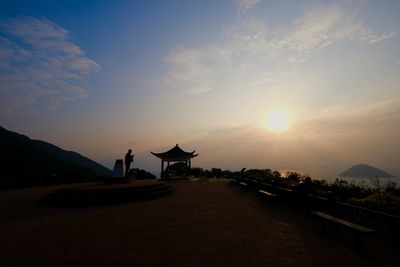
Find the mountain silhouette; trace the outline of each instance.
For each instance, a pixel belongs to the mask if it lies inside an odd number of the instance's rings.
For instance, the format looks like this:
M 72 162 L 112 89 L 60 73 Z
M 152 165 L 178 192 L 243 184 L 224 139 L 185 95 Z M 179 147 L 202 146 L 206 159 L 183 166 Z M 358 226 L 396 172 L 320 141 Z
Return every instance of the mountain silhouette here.
M 380 169 L 364 164 L 358 164 L 351 167 L 345 171 L 340 174 L 340 176 L 345 177 L 375 177 L 373 178 L 380 177 L 392 177 L 394 176 Z
M 106 176 L 111 175 L 111 171 L 98 163 L 72 151 L 67 151 L 49 143 L 38 140 L 33 140 L 24 135 L 9 131 L 0 126 L 0 144 L 2 156 L 0 163 L 0 186 L 29 186 L 87 181 Z

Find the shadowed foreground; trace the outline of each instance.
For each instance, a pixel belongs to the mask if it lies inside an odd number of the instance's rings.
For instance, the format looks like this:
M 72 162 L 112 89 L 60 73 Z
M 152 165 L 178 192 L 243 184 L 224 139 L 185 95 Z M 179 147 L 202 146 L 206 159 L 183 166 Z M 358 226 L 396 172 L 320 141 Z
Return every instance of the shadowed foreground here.
M 3 266 L 35 265 L 40 266 L 74 266 L 78 265 L 109 266 L 129 265 L 134 266 L 266 266 L 395 266 L 400 263 L 400 258 L 393 249 L 383 243 L 370 240 L 365 241 L 366 252 L 358 252 L 352 248 L 344 233 L 343 237 L 332 234 L 322 233 L 317 222 L 303 212 L 297 212 L 282 205 L 265 205 L 258 200 L 254 194 L 241 192 L 238 188 L 223 182 L 198 182 L 178 181 L 169 183 L 175 188 L 175 193 L 155 200 L 115 205 L 77 208 L 61 208 L 41 206 L 36 202 L 47 193 L 59 187 L 48 187 L 0 192 L 0 261 Z

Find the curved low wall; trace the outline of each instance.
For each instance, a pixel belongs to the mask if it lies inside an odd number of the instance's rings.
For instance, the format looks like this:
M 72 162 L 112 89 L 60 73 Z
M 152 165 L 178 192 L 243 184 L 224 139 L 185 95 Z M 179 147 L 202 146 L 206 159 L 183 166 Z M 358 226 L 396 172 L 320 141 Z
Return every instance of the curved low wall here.
M 42 199 L 42 203 L 50 205 L 75 206 L 100 205 L 126 202 L 147 200 L 163 196 L 173 192 L 173 189 L 168 185 L 163 182 L 155 181 L 130 181 L 132 182 L 114 184 L 98 183 L 79 187 L 59 189 L 49 194 Z

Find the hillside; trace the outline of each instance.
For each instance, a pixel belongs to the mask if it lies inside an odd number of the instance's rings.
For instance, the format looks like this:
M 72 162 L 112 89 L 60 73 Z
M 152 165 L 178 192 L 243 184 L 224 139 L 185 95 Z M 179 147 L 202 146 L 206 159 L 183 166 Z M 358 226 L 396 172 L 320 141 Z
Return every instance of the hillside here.
M 44 184 L 50 184 L 87 181 L 102 176 L 110 175 L 111 171 L 98 163 L 72 151 L 67 151 L 49 143 L 38 140 L 33 140 L 24 135 L 9 131 L 0 126 L 0 144 L 2 156 L 0 163 L 0 185 L 15 186 L 28 186 Z
M 394 176 L 380 169 L 364 164 L 358 164 L 351 167 L 345 171 L 340 174 L 340 176 L 345 177 L 371 177 L 375 178 L 384 177 L 392 177 Z

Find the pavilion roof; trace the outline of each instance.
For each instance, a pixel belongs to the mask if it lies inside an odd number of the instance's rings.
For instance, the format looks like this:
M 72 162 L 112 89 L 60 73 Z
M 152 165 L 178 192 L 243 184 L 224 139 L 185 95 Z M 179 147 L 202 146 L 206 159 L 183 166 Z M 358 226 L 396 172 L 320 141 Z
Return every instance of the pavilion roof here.
M 152 152 L 151 153 L 161 159 L 165 160 L 176 161 L 183 160 L 187 160 L 192 158 L 198 156 L 198 154 L 194 154 L 195 152 L 196 151 L 191 152 L 187 152 L 183 150 L 176 144 L 176 146 L 169 150 L 165 152 L 160 153 L 156 153 Z

